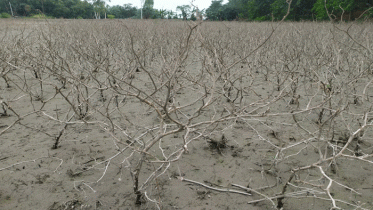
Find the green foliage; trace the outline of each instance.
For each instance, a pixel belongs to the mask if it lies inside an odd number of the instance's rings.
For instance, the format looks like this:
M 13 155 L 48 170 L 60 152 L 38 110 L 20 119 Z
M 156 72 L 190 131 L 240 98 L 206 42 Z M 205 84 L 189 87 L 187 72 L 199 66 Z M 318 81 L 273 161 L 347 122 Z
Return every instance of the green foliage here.
M 246 18 L 244 14 L 243 13 L 239 13 L 238 16 L 239 20 L 245 20 Z
M 0 18 L 11 18 L 11 15 L 7 13 L 4 12 L 0 14 Z
M 253 20 L 258 21 L 264 21 L 268 20 L 268 16 L 263 16 L 261 17 L 257 17 Z
M 171 19 L 177 14 L 174 14 L 174 13 L 171 9 L 170 11 L 166 11 L 167 19 Z
M 293 0 L 290 9 L 290 13 L 287 19 L 290 20 L 311 19 L 312 17 L 312 10 L 313 6 L 316 2 L 316 0 Z M 281 20 L 286 14 L 289 6 L 286 0 L 275 0 L 271 5 L 271 9 L 273 16 L 276 20 Z
M 228 17 L 233 17 L 233 15 L 237 18 L 237 17 L 241 20 L 248 19 L 249 13 L 248 0 L 230 0 L 226 5 L 222 5 L 225 7 L 230 9 L 224 9 L 223 12 L 223 16 Z M 225 14 L 226 12 L 231 13 L 229 14 Z M 232 12 L 232 10 L 234 10 L 234 15 Z M 228 20 L 231 18 L 227 18 Z
M 104 5 L 106 4 L 104 0 L 93 0 L 93 3 L 92 3 L 94 7 L 94 15 L 96 19 L 101 19 L 101 15 L 106 13 L 107 11 L 107 7 Z
M 67 18 L 70 16 L 68 15 L 71 11 L 70 12 L 70 8 L 67 7 L 62 0 L 60 0 L 56 2 L 55 7 L 53 11 L 53 16 L 59 18 Z
M 329 14 L 331 19 L 340 19 L 341 15 L 350 13 L 351 15 L 352 10 L 356 9 L 358 10 L 364 8 L 359 8 L 359 3 L 356 2 L 358 1 L 352 0 L 329 0 L 325 2 L 325 0 L 317 0 L 317 1 L 314 5 L 312 11 L 316 13 L 316 18 L 320 20 L 324 20 L 329 19 Z M 361 1 L 360 4 L 361 6 Z
M 178 11 L 179 10 L 182 14 L 183 20 L 187 20 L 191 12 L 191 7 L 188 5 L 183 5 L 181 6 L 177 6 L 176 10 Z
M 145 0 L 144 7 L 148 7 L 153 8 L 154 6 L 154 0 Z
M 275 1 L 273 0 L 250 0 L 248 1 L 249 13 L 249 19 L 254 20 L 258 19 L 259 20 L 269 20 L 271 17 L 271 4 Z
M 36 15 L 32 15 L 31 18 L 36 19 L 50 19 L 54 17 L 47 16 L 43 14 L 34 14 Z
M 222 20 L 223 14 L 222 15 L 223 8 L 222 1 L 224 0 L 214 0 L 206 11 L 206 13 L 207 19 L 212 20 Z
M 239 18 L 239 12 L 238 14 L 239 10 L 237 8 L 229 6 L 230 5 L 223 5 L 222 14 L 222 19 L 225 20 L 232 21 L 230 20 L 235 20 Z
M 270 20 L 273 18 L 275 20 L 281 20 L 286 15 L 288 8 L 288 0 L 229 0 L 227 4 L 222 4 L 223 0 L 214 0 L 206 11 L 206 15 L 209 20 L 233 20 L 237 19 L 244 20 L 253 20 L 257 21 Z M 332 18 L 333 19 L 340 19 L 343 13 L 343 19 L 350 18 L 352 21 L 362 14 L 363 11 L 373 6 L 372 0 L 327 0 L 326 6 L 327 10 L 325 8 L 325 0 L 292 0 L 290 7 L 290 12 L 286 19 L 296 21 L 309 19 L 313 20 L 316 18 L 322 20 L 329 19 L 328 11 Z M 372 11 L 368 12 L 365 16 L 373 17 L 373 8 Z
M 107 18 L 110 19 L 114 19 L 116 17 L 113 15 L 107 15 Z
M 150 18 L 153 19 L 160 19 L 161 17 L 160 11 L 156 9 L 153 9 L 153 10 L 152 14 Z
M 76 18 L 80 16 L 84 18 L 93 18 L 93 4 L 92 4 L 85 0 L 7 0 L 5 1 L 0 1 L 0 13 L 5 12 L 9 13 L 13 12 L 14 16 L 20 16 L 29 17 L 35 14 L 45 14 L 46 16 L 69 18 Z M 9 3 L 11 3 L 12 10 L 11 12 Z
M 138 9 L 130 4 L 126 4 L 122 6 L 115 6 L 111 7 L 106 4 L 106 0 L 10 0 L 2 1 L 0 0 L 0 13 L 3 12 L 10 13 L 9 2 L 11 3 L 14 16 L 32 16 L 32 14 L 44 14 L 49 17 L 64 18 L 78 18 L 89 19 L 97 17 L 104 17 L 105 12 L 107 14 L 113 15 L 117 18 L 127 18 L 136 16 Z
M 194 13 L 193 12 L 190 18 L 190 20 L 195 21 L 196 21 L 197 18 L 196 17 Z
M 288 5 L 286 2 L 286 0 L 275 0 L 271 5 L 271 9 L 272 13 L 275 18 L 276 19 L 280 19 L 285 15 L 287 11 Z
M 160 19 L 165 19 L 167 14 L 167 11 L 165 9 L 162 9 L 158 10 L 158 15 Z
M 154 12 L 154 10 L 152 8 L 148 7 L 144 7 L 143 10 L 143 17 L 144 19 L 148 19 L 152 17 Z
M 135 17 L 138 11 L 137 8 L 132 6 L 132 4 L 125 4 L 122 6 L 118 6 L 118 5 L 110 7 L 109 6 L 108 13 L 109 14 L 113 15 L 117 18 L 121 18 L 119 19 L 126 18 L 130 18 Z
M 154 1 L 152 0 L 145 0 L 145 2 L 142 9 L 143 17 L 145 19 L 154 18 L 155 12 L 153 8 L 154 4 Z

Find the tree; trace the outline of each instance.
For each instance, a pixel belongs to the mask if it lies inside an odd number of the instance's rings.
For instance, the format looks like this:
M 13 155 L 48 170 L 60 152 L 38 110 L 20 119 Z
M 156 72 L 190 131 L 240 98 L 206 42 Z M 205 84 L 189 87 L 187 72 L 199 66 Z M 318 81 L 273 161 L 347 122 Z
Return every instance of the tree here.
M 106 9 L 105 4 L 106 4 L 104 0 L 93 0 L 94 11 L 95 19 L 101 19 L 101 13 L 105 13 L 106 15 Z
M 177 6 L 177 11 L 179 10 L 182 14 L 181 13 L 183 20 L 187 20 L 191 12 L 191 7 L 188 5 L 183 5 L 181 6 Z
M 148 7 L 153 8 L 154 6 L 154 0 L 145 0 L 144 7 Z
M 140 13 L 141 11 L 141 19 L 143 19 L 143 9 L 145 1 L 146 0 L 140 0 L 141 4 Z
M 190 19 L 190 20 L 195 21 L 196 21 L 197 18 L 196 17 L 194 12 L 192 12 Z
M 122 6 L 116 5 L 109 8 L 108 13 L 109 14 L 113 15 L 117 18 L 130 18 L 136 16 L 137 10 L 137 8 L 132 6 L 132 4 L 125 4 Z
M 293 0 L 291 6 L 290 13 L 287 19 L 295 20 L 306 19 L 311 19 L 313 14 L 312 11 L 313 6 L 316 2 L 316 0 Z M 286 0 L 275 0 L 271 5 L 271 10 L 274 18 L 278 20 L 281 20 L 286 13 L 288 8 L 288 4 Z
M 142 11 L 142 18 L 148 19 L 152 17 L 154 12 L 153 5 L 154 7 L 154 0 L 145 0 Z
M 239 15 L 239 9 L 231 6 L 228 4 L 224 5 L 223 4 L 222 13 L 222 18 L 223 20 L 227 20 L 229 21 L 237 19 Z
M 24 6 L 25 13 L 27 16 L 30 12 L 32 8 L 30 5 L 26 4 Z
M 80 18 L 88 19 L 93 18 L 94 14 L 94 9 L 93 5 L 86 1 L 79 1 L 79 3 L 73 6 L 72 9 L 73 10 L 75 15 L 74 18 L 75 18 L 82 17 Z
M 165 19 L 166 15 L 167 15 L 167 11 L 165 9 L 162 9 L 158 10 L 158 11 L 160 19 Z
M 206 11 L 206 13 L 207 19 L 212 20 L 221 20 L 222 18 L 222 12 L 223 8 L 222 1 L 224 0 L 214 0 L 216 1 L 212 1 L 211 5 L 209 7 Z
M 319 20 L 324 20 L 328 19 L 328 13 L 332 18 L 336 18 L 337 16 L 335 15 L 340 15 L 342 12 L 341 8 L 338 6 L 340 6 L 346 11 L 347 11 L 351 10 L 352 4 L 354 0 L 331 0 L 327 1 L 323 0 L 317 0 L 312 9 L 316 14 L 316 18 Z
M 271 17 L 271 12 L 270 7 L 274 0 L 249 0 L 247 4 L 248 4 L 249 19 L 252 20 L 269 20 Z
M 166 10 L 167 19 L 172 19 L 174 16 L 174 12 L 171 10 L 167 11 Z
M 373 2 L 370 0 L 327 0 L 329 1 L 321 0 L 317 0 L 312 9 L 312 11 L 316 13 L 316 17 L 320 20 L 324 20 L 330 18 L 335 20 L 336 18 L 337 20 L 342 19 L 349 20 L 358 18 L 362 13 L 370 7 L 372 6 Z M 372 14 L 372 10 L 371 13 L 369 14 Z
M 59 0 L 55 6 L 54 10 L 53 12 L 54 16 L 59 18 L 61 17 L 65 18 L 69 17 L 67 15 L 70 11 L 70 9 L 66 7 L 62 1 L 63 0 Z

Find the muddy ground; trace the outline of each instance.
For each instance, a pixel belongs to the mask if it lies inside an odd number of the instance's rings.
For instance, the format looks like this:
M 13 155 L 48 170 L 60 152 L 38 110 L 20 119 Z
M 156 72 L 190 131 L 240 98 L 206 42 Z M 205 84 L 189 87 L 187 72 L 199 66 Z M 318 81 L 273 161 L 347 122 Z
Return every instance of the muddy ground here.
M 373 149 L 372 114 L 373 86 L 372 23 L 356 23 L 348 33 L 343 32 L 351 25 L 343 24 L 334 26 L 330 23 L 283 23 L 267 41 L 276 23 L 217 23 L 206 22 L 198 26 L 192 34 L 188 50 L 189 54 L 183 62 L 176 60 L 194 23 L 188 24 L 176 21 L 127 21 L 12 20 L 0 22 L 1 48 L 0 100 L 3 108 L 0 112 L 0 209 L 262 209 L 329 209 L 333 206 L 332 197 L 339 208 L 346 209 L 373 209 L 373 176 L 372 157 Z M 172 87 L 174 104 L 184 105 L 197 101 L 179 112 L 185 116 L 170 116 L 184 122 L 201 107 L 204 88 L 215 89 L 213 104 L 199 113 L 193 123 L 212 121 L 221 117 L 221 121 L 198 127 L 190 135 L 187 147 L 178 160 L 173 162 L 142 191 L 141 205 L 135 204 L 133 171 L 140 158 L 141 142 L 146 145 L 158 135 L 157 130 L 163 122 L 172 128 L 174 122 L 162 119 L 153 108 L 129 93 L 134 85 L 145 92 L 152 88 L 152 82 L 147 71 L 161 72 L 168 68 L 187 73 L 179 75 L 180 88 Z M 186 133 L 182 131 L 166 136 L 150 149 L 140 175 L 141 184 L 160 166 L 159 160 L 168 161 L 167 156 L 182 149 Z M 112 69 L 123 89 L 117 96 L 107 69 Z M 73 108 L 89 108 L 83 117 L 74 115 Z M 153 102 L 164 99 L 167 90 L 155 94 Z M 155 83 L 162 85 L 165 78 L 154 72 Z M 80 87 L 89 87 L 89 97 L 84 100 L 75 96 L 85 94 L 85 89 Z M 131 56 L 122 58 L 135 51 L 142 57 L 138 60 Z M 117 124 L 114 132 L 110 130 L 110 120 Z M 106 55 L 107 60 L 95 57 L 98 52 Z M 342 154 L 333 159 L 327 159 L 338 154 L 346 146 Z M 143 45 L 145 39 L 154 44 Z M 129 41 L 132 32 L 133 50 Z M 310 168 L 295 171 L 313 164 Z M 220 192 L 215 189 L 222 189 L 230 192 Z M 331 183 L 330 194 L 326 189 Z M 63 77 L 67 78 L 63 89 Z M 99 88 L 106 88 L 102 94 Z M 94 78 L 101 81 L 96 84 Z M 105 53 L 114 50 L 113 54 Z

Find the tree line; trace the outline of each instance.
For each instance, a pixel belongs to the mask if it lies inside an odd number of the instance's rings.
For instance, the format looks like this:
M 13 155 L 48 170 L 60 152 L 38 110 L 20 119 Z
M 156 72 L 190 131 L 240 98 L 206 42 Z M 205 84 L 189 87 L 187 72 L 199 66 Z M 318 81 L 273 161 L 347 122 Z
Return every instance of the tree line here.
M 133 18 L 156 19 L 173 19 L 196 20 L 196 11 L 199 9 L 191 5 L 181 5 L 176 8 L 176 11 L 154 8 L 154 0 L 145 0 L 141 8 L 137 8 L 131 4 L 118 5 L 110 6 L 103 0 L 0 0 L 0 9 L 1 17 L 40 17 L 90 19 L 113 18 Z M 279 20 L 286 14 L 289 0 L 229 0 L 225 5 L 222 0 L 214 0 L 206 10 L 197 11 L 206 19 L 214 21 L 221 20 L 253 20 L 257 21 L 274 20 Z M 326 20 L 331 18 L 341 20 L 355 20 L 363 14 L 368 17 L 373 17 L 373 9 L 363 13 L 368 9 L 373 6 L 373 0 L 292 0 L 291 5 L 291 11 L 287 19 L 296 21 L 303 20 Z
M 105 0 L 34 0 L 0 0 L 0 9 L 1 17 L 5 18 L 8 17 L 43 17 L 58 18 L 81 19 L 93 19 L 116 18 L 122 19 L 127 18 L 140 18 L 142 17 L 148 19 L 178 19 L 181 15 L 178 15 L 175 11 L 160 9 L 160 10 L 153 8 L 154 4 L 154 0 L 146 0 L 144 3 L 142 8 L 137 8 L 131 4 L 117 5 L 111 6 L 106 3 Z
M 0 0 L 0 13 L 4 14 L 5 13 L 15 17 L 30 17 L 44 15 L 42 16 L 57 18 L 86 19 L 111 17 L 113 16 L 117 18 L 128 18 L 136 16 L 138 9 L 130 4 L 125 4 L 122 6 L 111 6 L 107 5 L 105 1 L 101 0 L 88 1 L 86 0 Z
M 296 21 L 303 20 L 327 20 L 331 18 L 341 20 L 341 16 L 343 20 L 353 20 L 357 18 L 362 14 L 367 16 L 373 17 L 373 9 L 368 11 L 364 14 L 362 13 L 373 6 L 373 0 L 295 0 L 291 0 L 291 6 L 290 13 L 287 19 Z M 223 0 L 214 0 L 205 12 L 206 18 L 210 20 L 254 20 L 258 21 L 269 20 L 281 20 L 287 11 L 289 0 L 229 0 L 227 4 L 222 4 Z

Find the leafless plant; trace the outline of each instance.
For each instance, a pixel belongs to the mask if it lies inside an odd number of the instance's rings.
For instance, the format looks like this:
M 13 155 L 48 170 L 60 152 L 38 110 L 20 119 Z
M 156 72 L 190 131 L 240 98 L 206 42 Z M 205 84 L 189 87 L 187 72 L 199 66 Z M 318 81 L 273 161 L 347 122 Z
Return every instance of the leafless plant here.
M 51 20 L 15 28 L 12 35 L 1 31 L 2 42 L 7 50 L 0 50 L 1 99 L 0 136 L 8 137 L 19 127 L 34 135 L 48 139 L 49 154 L 13 162 L 10 157 L 0 171 L 10 170 L 24 164 L 48 159 L 55 162 L 54 174 L 63 171 L 73 182 L 73 188 L 85 195 L 97 192 L 103 180 L 131 178 L 131 189 L 122 189 L 131 192 L 133 202 L 140 205 L 146 202 L 162 209 L 161 180 L 164 176 L 197 185 L 213 191 L 233 193 L 237 196 L 254 196 L 250 204 L 261 202 L 277 209 L 295 209 L 300 201 L 318 200 L 315 208 L 328 206 L 332 209 L 369 209 L 370 195 L 362 193 L 362 184 L 350 185 L 347 179 L 354 180 L 360 175 L 348 172 L 349 166 L 363 174 L 371 172 L 372 150 L 372 66 L 371 26 L 341 23 L 246 23 L 234 22 L 230 23 L 155 21 L 137 21 L 133 20 L 98 22 L 63 21 Z M 238 158 L 241 153 L 248 153 L 252 161 L 246 160 L 236 166 L 237 171 L 248 174 L 241 180 L 233 180 L 225 186 L 204 176 L 205 183 L 193 179 L 175 167 L 199 148 L 191 145 L 202 144 L 223 159 Z M 90 141 L 89 154 L 81 155 L 76 147 Z M 69 147 L 72 153 L 63 157 L 58 156 Z M 93 146 L 103 147 L 107 142 L 105 155 Z M 373 180 L 364 178 L 371 185 Z M 231 169 L 225 168 L 227 174 Z

